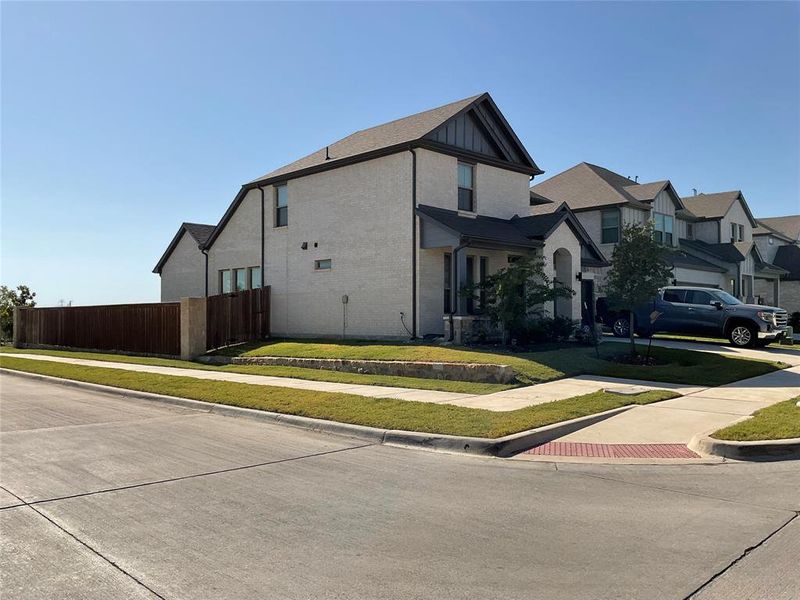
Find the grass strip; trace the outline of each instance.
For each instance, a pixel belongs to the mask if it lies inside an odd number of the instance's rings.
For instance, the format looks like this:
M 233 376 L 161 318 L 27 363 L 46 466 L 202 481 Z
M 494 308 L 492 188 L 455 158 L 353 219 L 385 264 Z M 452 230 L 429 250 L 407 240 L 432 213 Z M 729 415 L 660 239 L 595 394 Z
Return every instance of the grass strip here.
M 228 382 L 200 380 L 189 377 L 133 372 L 110 368 L 82 366 L 17 358 L 5 353 L 0 358 L 0 367 L 62 378 L 203 401 L 381 428 L 467 436 L 494 438 L 631 404 L 646 404 L 675 397 L 673 391 L 651 391 L 635 396 L 624 396 L 600 392 L 506 412 L 495 412 L 486 410 L 403 400 L 366 398 L 361 396 Z
M 249 356 L 283 356 L 287 357 L 464 362 L 506 364 L 515 369 L 520 380 L 525 383 L 536 383 L 583 374 L 695 385 L 716 386 L 768 373 L 789 366 L 777 361 L 758 360 L 712 353 L 660 347 L 651 347 L 651 354 L 664 364 L 656 366 L 621 365 L 607 359 L 612 356 L 626 353 L 628 349 L 625 344 L 611 342 L 601 343 L 599 359 L 594 348 L 572 344 L 535 352 L 513 353 L 497 349 L 463 348 L 431 344 L 402 342 L 344 341 L 273 340 L 255 344 L 244 344 L 226 349 L 219 354 Z
M 797 405 L 800 396 L 791 400 L 783 401 L 756 411 L 751 418 L 714 432 L 710 437 L 722 440 L 739 441 L 750 441 L 773 440 L 796 438 L 800 438 L 800 409 Z
M 12 354 L 17 353 L 34 354 L 91 360 L 193 369 L 210 370 L 279 377 L 286 377 L 319 381 L 396 387 L 482 395 L 514 388 L 522 384 L 497 384 L 383 375 L 360 374 L 300 367 L 261 365 L 212 365 L 184 360 L 133 356 L 106 353 L 37 349 L 18 349 L 8 346 L 1 346 L 0 353 Z

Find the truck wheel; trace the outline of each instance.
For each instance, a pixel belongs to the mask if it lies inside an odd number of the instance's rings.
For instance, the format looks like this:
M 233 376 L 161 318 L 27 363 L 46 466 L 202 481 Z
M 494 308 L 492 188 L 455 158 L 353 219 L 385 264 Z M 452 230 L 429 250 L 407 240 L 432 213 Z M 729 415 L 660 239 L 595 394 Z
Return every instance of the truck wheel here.
M 630 333 L 630 326 L 628 317 L 620 317 L 615 320 L 612 327 L 613 335 L 620 338 L 625 338 L 629 337 Z
M 751 325 L 741 324 L 737 324 L 732 327 L 728 336 L 732 345 L 739 348 L 752 347 L 757 342 L 757 331 L 755 327 Z

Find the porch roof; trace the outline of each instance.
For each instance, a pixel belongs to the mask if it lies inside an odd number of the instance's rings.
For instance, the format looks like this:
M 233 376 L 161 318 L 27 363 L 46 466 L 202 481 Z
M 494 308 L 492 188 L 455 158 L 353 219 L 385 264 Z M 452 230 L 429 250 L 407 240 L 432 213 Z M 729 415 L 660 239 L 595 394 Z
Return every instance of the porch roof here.
M 503 219 L 481 215 L 473 216 L 466 216 L 454 211 L 426 205 L 419 205 L 415 211 L 424 219 L 430 219 L 444 229 L 457 236 L 474 240 L 491 242 L 504 245 L 533 248 L 543 246 L 543 242 L 529 236 L 516 225 L 516 219 Z
M 671 266 L 675 267 L 712 272 L 725 273 L 726 269 L 713 264 L 700 258 L 687 253 L 681 250 L 676 250 L 667 255 L 667 260 Z

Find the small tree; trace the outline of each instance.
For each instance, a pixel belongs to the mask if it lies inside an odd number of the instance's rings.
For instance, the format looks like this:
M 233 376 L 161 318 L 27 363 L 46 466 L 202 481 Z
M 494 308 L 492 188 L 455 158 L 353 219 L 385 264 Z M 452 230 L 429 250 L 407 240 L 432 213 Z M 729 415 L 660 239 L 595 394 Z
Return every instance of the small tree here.
M 464 286 L 460 293 L 467 296 L 474 296 L 477 291 L 483 292 L 485 299 L 482 309 L 492 323 L 500 327 L 503 333 L 503 343 L 507 342 L 508 334 L 522 329 L 530 316 L 543 313 L 540 307 L 546 302 L 553 301 L 560 297 L 571 297 L 575 292 L 568 288 L 555 285 L 545 272 L 543 259 L 539 257 L 521 257 L 517 261 L 487 277 L 484 282 Z
M 672 275 L 671 269 L 666 260 L 668 249 L 654 240 L 652 221 L 643 225 L 631 224 L 624 227 L 621 240 L 613 251 L 612 260 L 613 265 L 609 272 L 606 284 L 606 291 L 611 307 L 629 311 L 629 330 L 631 355 L 636 356 L 634 337 L 634 309 L 653 298 L 661 287 L 667 285 Z
M 34 300 L 36 293 L 30 291 L 29 287 L 25 285 L 20 285 L 14 290 L 4 285 L 0 287 L 0 333 L 4 339 L 11 339 L 13 336 L 13 311 L 15 306 L 23 306 L 34 307 L 36 304 Z

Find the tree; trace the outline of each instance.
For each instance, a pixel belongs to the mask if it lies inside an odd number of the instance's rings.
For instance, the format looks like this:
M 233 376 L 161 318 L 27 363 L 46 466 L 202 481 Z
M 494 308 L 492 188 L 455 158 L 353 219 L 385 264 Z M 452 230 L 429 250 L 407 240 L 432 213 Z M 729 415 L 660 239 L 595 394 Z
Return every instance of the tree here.
M 613 251 L 612 260 L 612 267 L 609 272 L 606 284 L 606 291 L 610 305 L 614 308 L 629 311 L 629 331 L 632 357 L 636 355 L 634 336 L 634 309 L 655 297 L 659 289 L 667 285 L 672 276 L 671 269 L 666 260 L 668 249 L 654 240 L 652 221 L 643 225 L 631 224 L 624 227 L 621 240 Z
M 34 300 L 36 293 L 31 291 L 27 285 L 19 285 L 15 290 L 3 285 L 0 288 L 0 333 L 4 339 L 11 339 L 13 336 L 13 311 L 15 306 L 22 306 L 33 307 L 37 304 Z
M 491 321 L 502 329 L 504 344 L 508 334 L 522 329 L 530 316 L 543 313 L 541 307 L 545 302 L 554 301 L 560 297 L 571 297 L 576 292 L 563 286 L 555 286 L 544 270 L 544 260 L 540 257 L 523 257 L 508 266 L 487 277 L 484 282 L 464 286 L 460 293 L 467 296 L 474 296 L 476 291 L 480 291 L 485 299 L 481 308 Z

